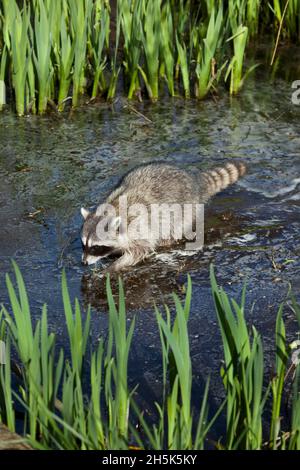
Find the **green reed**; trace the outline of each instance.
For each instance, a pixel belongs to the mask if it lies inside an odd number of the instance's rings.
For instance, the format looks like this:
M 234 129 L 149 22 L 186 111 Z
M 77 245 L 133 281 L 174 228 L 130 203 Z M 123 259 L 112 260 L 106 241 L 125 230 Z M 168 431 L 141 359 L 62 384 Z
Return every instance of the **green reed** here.
M 128 82 L 128 98 L 130 99 L 140 90 L 139 75 L 139 68 L 142 50 L 142 18 L 144 7 L 144 1 L 142 0 L 133 1 L 129 0 L 118 1 L 118 4 L 120 19 L 124 41 L 124 65 L 126 81 Z
M 4 40 L 7 48 L 10 52 L 11 60 L 12 79 L 15 96 L 17 115 L 22 116 L 28 108 L 31 96 L 26 95 L 26 90 L 29 64 L 32 59 L 32 48 L 28 39 L 28 34 L 30 23 L 30 6 L 24 8 L 22 14 L 14 0 L 11 0 L 11 4 L 4 0 L 3 6 L 6 13 L 6 17 L 7 22 L 4 27 Z
M 57 73 L 59 82 L 58 91 L 58 111 L 63 111 L 69 93 L 72 76 L 72 70 L 74 57 L 75 45 L 75 41 L 71 37 L 67 29 L 66 20 L 64 16 L 62 16 L 60 22 L 61 27 L 58 42 L 55 46 L 54 50 L 56 58 L 57 66 Z
M 93 14 L 93 23 L 94 25 L 89 32 L 90 38 L 90 48 L 92 57 L 93 71 L 94 71 L 93 84 L 91 98 L 95 99 L 100 91 L 101 95 L 106 89 L 106 84 L 104 75 L 104 71 L 107 61 L 106 49 L 109 44 L 110 12 L 108 6 L 103 2 L 94 5 Z
M 299 43 L 300 35 L 300 0 L 274 0 L 268 4 L 273 17 L 272 18 L 275 22 L 276 29 L 282 26 L 282 35 L 285 39 L 294 40 Z
M 158 98 L 159 68 L 159 57 L 161 34 L 161 0 L 146 0 L 144 16 L 143 17 L 142 42 L 145 55 L 145 71 L 141 66 L 139 69 L 145 82 L 149 97 L 154 101 Z
M 296 370 L 293 387 L 292 394 L 292 412 L 291 427 L 293 431 L 289 437 L 287 449 L 292 450 L 296 450 L 300 448 L 300 405 L 299 384 L 300 386 L 299 377 L 299 366 Z
M 261 0 L 247 0 L 246 7 L 246 15 L 245 22 L 246 22 L 249 29 L 249 32 L 250 36 L 254 37 L 257 35 L 259 26 L 259 17 L 261 5 Z
M 222 32 L 221 29 L 223 18 L 223 9 L 221 5 L 216 16 L 214 9 L 212 9 L 210 18 L 205 37 L 202 39 L 202 32 L 199 27 L 194 29 L 194 46 L 196 54 L 196 66 L 195 70 L 196 76 L 196 89 L 195 93 L 197 98 L 201 99 L 205 97 L 213 85 L 213 83 L 218 81 L 223 66 L 218 67 L 218 72 L 213 71 L 216 64 L 216 58 L 215 60 L 217 46 L 221 39 L 220 36 Z
M 230 76 L 230 87 L 229 85 L 230 94 L 237 94 L 242 87 L 245 81 L 248 76 L 259 64 L 255 64 L 252 66 L 244 73 L 244 65 L 245 53 L 248 36 L 248 27 L 241 25 L 237 25 L 233 17 L 231 17 L 230 20 L 231 26 L 231 30 L 233 34 L 227 41 L 232 41 L 234 54 L 228 66 L 225 76 L 225 82 Z
M 176 43 L 178 56 L 177 65 L 178 70 L 180 70 L 181 74 L 185 98 L 190 98 L 190 64 L 188 52 L 186 44 L 183 41 L 182 44 L 176 35 Z
M 177 57 L 175 69 L 175 79 L 178 81 L 181 74 L 182 83 L 185 97 L 190 99 L 190 88 L 191 56 L 192 48 L 190 47 L 191 43 L 191 38 L 187 33 L 190 29 L 191 18 L 190 15 L 190 1 L 179 0 L 178 5 L 173 4 L 173 18 L 175 33 L 175 40 Z
M 115 96 L 116 92 L 118 78 L 120 73 L 121 67 L 118 63 L 118 51 L 120 39 L 121 31 L 121 16 L 117 8 L 116 27 L 115 42 L 114 49 L 114 53 L 111 59 L 111 73 L 109 87 L 108 85 L 107 98 L 108 100 L 112 100 Z
M 174 79 L 175 53 L 174 40 L 173 36 L 174 34 L 173 20 L 172 16 L 171 7 L 169 1 L 162 6 L 161 19 L 161 34 L 160 47 L 161 51 L 160 66 L 160 75 L 166 80 L 169 92 L 171 96 L 175 96 Z
M 216 279 L 211 268 L 211 281 L 214 300 L 223 342 L 225 363 L 221 373 L 227 397 L 227 434 L 226 449 L 241 448 L 251 450 L 260 449 L 262 445 L 262 415 L 267 395 L 263 395 L 263 350 L 261 337 L 253 326 L 252 331 L 252 343 L 251 341 L 244 314 L 245 306 L 245 289 L 244 289 L 240 306 L 234 300 L 230 302 L 225 292 L 217 286 Z
M 231 0 L 224 2 L 217 0 L 208 0 L 194 3 L 189 0 L 117 0 L 116 19 L 107 0 L 28 0 L 22 3 L 15 0 L 0 0 L 0 108 L 5 106 L 6 96 L 11 97 L 18 115 L 29 113 L 45 113 L 50 103 L 52 110 L 64 111 L 68 100 L 74 109 L 84 101 L 95 100 L 99 95 L 109 100 L 115 97 L 120 76 L 125 76 L 124 89 L 129 99 L 147 97 L 154 101 L 158 99 L 161 81 L 165 82 L 170 95 L 181 94 L 187 97 L 204 98 L 212 88 L 216 93 L 221 85 L 221 78 L 230 79 L 229 91 L 235 95 L 242 87 L 252 68 L 247 69 L 246 56 L 249 39 L 253 40 L 267 29 L 266 21 L 272 21 L 272 34 L 297 42 L 300 38 L 300 0 L 262 2 L 258 0 Z M 230 63 L 225 72 L 226 59 Z
M 281 305 L 276 320 L 276 348 L 278 353 L 276 356 L 276 373 L 274 378 L 272 379 L 271 386 L 273 397 L 272 415 L 270 433 L 270 441 L 272 448 L 276 449 L 279 441 L 281 415 L 282 397 L 284 386 L 284 381 L 287 368 L 288 356 L 286 341 L 285 328 L 282 316 L 283 305 Z
M 38 4 L 39 6 L 35 12 L 34 28 L 35 34 L 35 48 L 33 55 L 34 62 L 38 84 L 38 110 L 39 114 L 46 112 L 48 100 L 51 96 L 50 87 L 53 74 L 53 68 L 50 55 L 51 53 L 51 37 L 50 18 L 47 12 L 43 0 L 39 0 Z
M 189 277 L 184 301 L 173 295 L 173 310 L 165 306 L 165 314 L 155 308 L 157 331 L 161 341 L 163 394 L 160 402 L 155 404 L 156 412 L 155 424 L 150 424 L 138 405 L 138 388 L 130 390 L 128 384 L 128 360 L 134 336 L 135 320 L 128 321 L 125 305 L 125 295 L 120 279 L 117 303 L 108 277 L 106 283 L 108 306 L 108 340 L 101 335 L 96 345 L 91 347 L 91 311 L 83 315 L 77 300 L 73 303 L 69 296 L 65 273 L 62 277 L 62 292 L 67 336 L 69 343 L 70 358 L 66 357 L 62 348 L 57 352 L 55 334 L 49 331 L 47 305 L 42 306 L 40 318 L 33 326 L 25 285 L 17 265 L 13 263 L 17 287 L 7 274 L 6 281 L 9 297 L 9 307 L 2 306 L 0 312 L 0 338 L 6 343 L 6 363 L 0 366 L 0 418 L 13 432 L 16 427 L 16 409 L 23 414 L 24 436 L 33 447 L 39 449 L 126 449 L 131 446 L 154 449 L 205 449 L 211 428 L 222 413 L 226 412 L 226 435 L 215 443 L 216 448 L 237 449 L 300 449 L 300 419 L 298 343 L 287 345 L 282 315 L 283 303 L 279 308 L 276 324 L 275 374 L 267 387 L 263 386 L 265 360 L 261 336 L 254 326 L 249 330 L 245 318 L 245 288 L 240 303 L 232 299 L 217 284 L 213 268 L 211 268 L 211 286 L 224 349 L 224 361 L 220 370 L 226 398 L 213 417 L 209 413 L 209 380 L 207 382 L 196 411 L 191 399 L 193 376 L 188 328 L 192 296 L 192 285 Z M 290 428 L 282 424 L 283 404 L 288 373 L 286 369 L 292 353 L 297 356 L 292 357 L 294 372 Z M 272 405 L 269 436 L 264 434 L 262 424 L 266 403 L 271 401 Z M 300 307 L 294 298 L 289 295 L 292 307 L 300 326 Z M 90 390 L 86 393 L 83 378 L 89 376 Z M 141 432 L 136 429 L 136 419 L 140 424 Z
M 71 31 L 72 39 L 75 43 L 73 73 L 72 80 L 73 84 L 72 105 L 75 108 L 78 104 L 79 95 L 83 93 L 85 88 L 85 72 L 86 62 L 87 40 L 88 21 L 89 21 L 92 9 L 92 0 L 85 0 L 82 2 L 78 2 L 75 0 L 69 0 Z

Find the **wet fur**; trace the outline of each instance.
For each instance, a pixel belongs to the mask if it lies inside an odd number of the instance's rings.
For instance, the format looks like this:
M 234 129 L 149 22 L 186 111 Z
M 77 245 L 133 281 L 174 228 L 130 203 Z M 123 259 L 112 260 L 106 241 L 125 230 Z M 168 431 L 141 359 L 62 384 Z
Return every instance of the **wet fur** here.
M 147 208 L 152 204 L 160 204 L 164 203 L 171 204 L 205 204 L 212 196 L 238 180 L 246 171 L 246 166 L 240 162 L 232 162 L 205 172 L 198 170 L 186 170 L 176 166 L 162 163 L 153 163 L 138 166 L 125 174 L 104 202 L 113 205 L 117 212 L 120 196 L 127 196 L 127 207 L 137 203 L 142 204 Z M 119 271 L 140 262 L 151 254 L 160 246 L 172 245 L 176 240 L 171 237 L 170 240 L 160 239 L 155 241 L 147 239 L 130 240 L 124 233 L 123 241 L 109 240 L 113 254 L 120 251 L 121 255 L 110 267 L 109 271 Z M 82 234 L 84 249 L 83 261 L 95 262 L 89 256 L 89 248 L 105 245 L 108 241 L 97 239 L 96 230 L 97 224 L 101 218 L 101 204 L 94 213 L 89 213 L 82 208 L 82 213 L 85 218 Z

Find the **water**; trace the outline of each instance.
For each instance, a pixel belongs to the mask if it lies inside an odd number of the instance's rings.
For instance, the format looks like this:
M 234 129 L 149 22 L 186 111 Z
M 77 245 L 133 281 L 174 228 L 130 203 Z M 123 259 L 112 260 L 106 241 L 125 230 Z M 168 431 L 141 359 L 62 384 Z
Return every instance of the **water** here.
M 189 326 L 194 377 L 194 397 L 198 396 L 208 375 L 212 375 L 211 406 L 220 402 L 222 387 L 219 375 L 222 347 L 210 290 L 209 277 L 209 263 L 214 262 L 218 281 L 230 295 L 239 299 L 245 280 L 248 286 L 247 292 L 248 320 L 262 333 L 270 369 L 274 356 L 274 332 L 276 313 L 280 302 L 285 299 L 290 283 L 296 297 L 300 300 L 300 192 L 300 108 L 291 103 L 291 80 L 298 78 L 294 68 L 285 80 L 286 66 L 279 65 L 279 76 L 271 81 L 259 69 L 238 98 L 230 99 L 226 93 L 217 99 L 203 102 L 164 99 L 161 103 L 135 105 L 137 110 L 146 116 L 147 120 L 130 109 L 122 98 L 113 105 L 101 104 L 80 109 L 71 115 L 17 119 L 9 110 L 0 114 L 0 269 L 0 298 L 6 304 L 5 272 L 11 272 L 11 258 L 15 259 L 22 270 L 30 297 L 33 318 L 40 318 L 42 302 L 48 303 L 50 329 L 58 334 L 59 344 L 67 348 L 60 289 L 61 270 L 66 268 L 71 296 L 79 298 L 84 309 L 91 303 L 94 341 L 106 331 L 107 311 L 101 274 L 81 265 L 80 229 L 81 225 L 80 206 L 93 207 L 100 202 L 123 173 L 137 164 L 158 160 L 178 163 L 188 167 L 209 168 L 237 158 L 248 163 L 249 173 L 241 181 L 216 196 L 206 208 L 205 224 L 206 244 L 203 251 L 190 256 L 180 251 L 161 253 L 123 275 L 126 291 L 128 316 L 137 318 L 129 369 L 132 383 L 140 383 L 139 392 L 147 405 L 158 399 L 161 388 L 161 357 L 153 304 L 172 303 L 171 291 L 182 293 L 187 273 L 191 273 L 193 284 L 193 300 Z M 291 310 L 285 306 L 284 315 L 290 340 L 295 339 L 298 328 Z

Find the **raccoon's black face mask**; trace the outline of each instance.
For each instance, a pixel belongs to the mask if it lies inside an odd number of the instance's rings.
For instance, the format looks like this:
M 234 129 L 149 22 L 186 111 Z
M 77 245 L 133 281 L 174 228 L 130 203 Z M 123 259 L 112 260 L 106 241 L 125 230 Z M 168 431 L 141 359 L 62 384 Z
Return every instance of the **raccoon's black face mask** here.
M 99 259 L 112 255 L 114 253 L 114 249 L 112 247 L 104 246 L 94 246 L 90 248 L 83 246 L 83 250 L 82 261 L 84 264 L 88 264 L 88 265 L 96 263 Z
M 90 265 L 96 263 L 99 259 L 113 255 L 117 255 L 121 254 L 120 251 L 113 246 L 103 244 L 103 240 L 100 240 L 97 235 L 97 226 L 100 220 L 100 218 L 91 213 L 84 209 L 81 209 L 81 213 L 84 218 L 84 222 L 82 230 L 82 242 L 83 248 L 82 263 Z

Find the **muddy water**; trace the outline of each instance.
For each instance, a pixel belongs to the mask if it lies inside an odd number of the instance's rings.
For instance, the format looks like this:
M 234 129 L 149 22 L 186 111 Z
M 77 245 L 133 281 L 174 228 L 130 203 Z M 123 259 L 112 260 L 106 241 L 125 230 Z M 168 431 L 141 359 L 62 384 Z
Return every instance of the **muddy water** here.
M 213 199 L 206 209 L 205 224 L 206 243 L 203 251 L 190 256 L 178 251 L 160 254 L 124 275 L 129 317 L 138 316 L 130 364 L 132 380 L 141 384 L 139 391 L 148 403 L 158 398 L 161 368 L 159 341 L 152 304 L 154 300 L 158 303 L 171 302 L 170 291 L 182 292 L 187 273 L 191 274 L 193 282 L 193 298 L 190 322 L 191 348 L 195 379 L 195 397 L 208 374 L 212 374 L 211 403 L 218 402 L 221 395 L 219 372 L 222 348 L 210 291 L 208 269 L 211 262 L 215 263 L 218 280 L 232 296 L 239 298 L 244 282 L 248 283 L 248 318 L 263 335 L 265 348 L 271 361 L 274 350 L 273 338 L 276 312 L 279 304 L 285 297 L 290 282 L 296 296 L 300 299 L 300 193 L 300 107 L 291 104 L 291 76 L 284 80 L 285 66 L 280 76 L 271 80 L 258 70 L 237 99 L 231 99 L 225 94 L 218 99 L 201 103 L 167 99 L 155 105 L 136 105 L 136 109 L 148 119 L 132 111 L 124 100 L 119 100 L 112 106 L 101 104 L 81 109 L 71 116 L 17 119 L 9 110 L 0 114 L 0 268 L 0 299 L 6 303 L 5 272 L 11 272 L 10 259 L 14 258 L 22 270 L 30 296 L 34 319 L 39 318 L 42 302 L 48 303 L 50 328 L 58 334 L 60 344 L 65 344 L 66 338 L 60 291 L 61 268 L 66 268 L 71 295 L 79 297 L 83 306 L 92 305 L 94 340 L 106 330 L 107 314 L 101 268 L 95 271 L 81 265 L 80 227 L 82 222 L 79 210 L 81 206 L 94 207 L 107 194 L 122 173 L 137 164 L 156 160 L 179 163 L 186 167 L 210 168 L 233 159 L 242 159 L 248 164 L 249 172 L 245 178 Z M 286 307 L 285 315 L 291 339 L 298 329 L 292 312 Z

